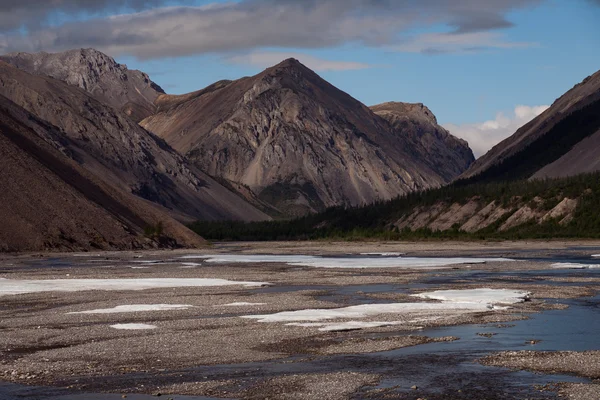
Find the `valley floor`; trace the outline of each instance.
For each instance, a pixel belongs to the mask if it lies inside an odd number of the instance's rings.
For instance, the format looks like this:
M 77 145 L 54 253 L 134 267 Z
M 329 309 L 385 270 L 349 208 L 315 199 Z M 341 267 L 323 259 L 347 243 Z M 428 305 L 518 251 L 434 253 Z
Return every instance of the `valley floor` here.
M 600 245 L 597 241 L 533 241 L 529 242 L 379 242 L 349 243 L 308 242 L 226 243 L 195 251 L 181 251 L 0 255 L 0 398 L 111 399 L 125 397 L 139 400 L 158 393 L 171 398 L 316 399 L 557 399 L 599 399 L 600 369 L 580 365 L 600 366 L 600 295 Z

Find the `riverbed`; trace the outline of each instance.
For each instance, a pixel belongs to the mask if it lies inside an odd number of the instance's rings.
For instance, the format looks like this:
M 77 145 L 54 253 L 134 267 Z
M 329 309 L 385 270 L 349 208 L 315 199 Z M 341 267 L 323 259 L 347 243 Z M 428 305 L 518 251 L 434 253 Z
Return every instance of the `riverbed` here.
M 111 399 L 124 397 L 143 400 L 159 394 L 166 398 L 199 399 L 225 398 L 270 399 L 552 399 L 575 394 L 564 391 L 571 386 L 586 387 L 581 399 L 594 398 L 599 376 L 564 370 L 527 371 L 523 365 L 486 366 L 482 359 L 504 352 L 530 352 L 532 357 L 545 352 L 581 352 L 600 350 L 600 296 L 600 244 L 594 242 L 448 243 L 307 243 L 219 244 L 197 251 L 11 255 L 0 257 L 0 381 L 0 398 Z

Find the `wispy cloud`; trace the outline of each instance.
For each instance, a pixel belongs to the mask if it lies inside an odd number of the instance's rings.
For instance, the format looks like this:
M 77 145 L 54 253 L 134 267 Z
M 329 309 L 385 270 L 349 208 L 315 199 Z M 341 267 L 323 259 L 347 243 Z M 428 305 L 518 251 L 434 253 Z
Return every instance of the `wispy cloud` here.
M 515 42 L 506 40 L 502 34 L 495 32 L 486 32 L 470 32 L 462 33 L 458 32 L 440 33 L 430 33 L 418 35 L 407 39 L 402 43 L 392 48 L 398 51 L 418 53 L 437 54 L 467 52 L 474 52 L 489 49 L 523 48 L 536 46 L 536 43 L 522 42 Z
M 0 51 L 58 51 L 79 47 L 94 47 L 113 55 L 127 54 L 143 59 L 211 53 L 252 52 L 267 48 L 315 49 L 342 45 L 350 43 L 374 47 L 395 48 L 399 51 L 448 52 L 490 47 L 499 48 L 523 47 L 528 44 L 509 42 L 496 30 L 513 26 L 506 16 L 512 10 L 538 4 L 542 0 L 430 0 L 408 1 L 378 0 L 247 0 L 196 7 L 182 5 L 166 6 L 166 0 L 103 0 L 85 2 L 76 0 L 33 0 L 34 5 L 27 1 L 8 0 L 0 2 Z M 33 24 L 56 12 L 69 14 L 75 20 L 56 26 L 41 23 Z M 405 35 L 417 28 L 426 30 L 439 25 L 449 26 L 450 32 L 443 34 L 426 34 L 407 40 Z M 90 13 L 109 13 L 119 9 L 123 14 L 89 19 Z M 86 21 L 76 20 L 81 13 L 88 15 Z
M 494 146 L 503 140 L 512 135 L 521 127 L 548 109 L 548 105 L 532 106 L 518 105 L 510 116 L 500 112 L 497 114 L 495 119 L 479 123 L 457 125 L 453 124 L 447 124 L 443 126 L 454 135 L 467 140 L 476 157 L 483 155 Z

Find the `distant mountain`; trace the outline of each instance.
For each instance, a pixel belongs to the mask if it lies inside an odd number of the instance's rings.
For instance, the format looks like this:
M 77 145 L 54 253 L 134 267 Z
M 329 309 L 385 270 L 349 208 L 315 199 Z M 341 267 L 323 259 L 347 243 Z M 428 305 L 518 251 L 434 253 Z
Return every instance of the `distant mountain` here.
M 99 179 L 65 154 L 69 140 L 61 138 L 60 132 L 0 95 L 0 222 L 0 251 L 23 251 L 58 250 L 63 251 L 140 249 L 160 246 L 175 247 L 196 247 L 205 243 L 201 238 L 174 220 L 164 211 L 159 210 L 155 205 L 116 188 Z M 156 238 L 148 236 L 149 230 Z
M 452 135 L 445 129 L 438 124 L 437 119 L 430 109 L 421 103 L 388 102 L 370 107 L 371 110 L 381 117 L 387 120 L 398 133 L 404 136 L 414 144 L 415 148 L 421 151 L 425 150 L 421 155 L 423 159 L 429 161 L 434 169 L 440 173 L 446 181 L 451 181 L 467 169 L 474 161 L 474 155 L 467 142 Z
M 512 136 L 503 141 L 475 162 L 460 178 L 476 181 L 493 181 L 529 178 L 564 177 L 600 170 L 600 71 L 586 79 L 555 101 L 550 108 L 532 121 L 521 128 Z
M 78 87 L 41 75 L 33 75 L 0 61 L 0 93 L 33 115 L 35 119 L 24 119 L 23 123 L 33 130 L 50 145 L 81 165 L 96 177 L 121 189 L 153 202 L 170 211 L 172 215 L 183 221 L 199 220 L 265 220 L 267 216 L 187 162 L 165 142 L 143 129 L 121 112 L 105 104 Z
M 160 95 L 165 93 L 158 85 L 151 81 L 147 74 L 140 71 L 127 69 L 126 65 L 117 63 L 114 59 L 94 49 L 78 49 L 52 54 L 43 52 L 34 54 L 28 53 L 16 53 L 0 56 L 0 60 L 7 62 L 29 73 L 52 77 L 78 87 L 88 92 L 102 102 L 124 112 L 137 122 L 155 112 L 154 100 Z
M 284 214 L 297 215 L 320 210 L 333 205 L 358 205 L 392 198 L 408 192 L 446 184 L 463 171 L 474 158 L 466 144 L 448 136 L 433 122 L 414 122 L 406 132 L 401 123 L 389 122 L 352 97 L 331 85 L 295 59 L 290 59 L 255 76 L 233 81 L 221 81 L 200 91 L 181 96 L 159 95 L 155 103 L 159 111 L 139 123 L 145 128 L 161 137 L 196 165 L 210 174 L 250 189 L 260 201 L 271 205 Z M 441 149 L 448 143 L 451 149 Z

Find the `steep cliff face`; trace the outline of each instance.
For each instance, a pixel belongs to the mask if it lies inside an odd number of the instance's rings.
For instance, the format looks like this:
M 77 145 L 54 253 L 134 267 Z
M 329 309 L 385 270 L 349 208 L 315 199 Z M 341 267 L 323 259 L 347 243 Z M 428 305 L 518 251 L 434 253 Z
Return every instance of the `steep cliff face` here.
M 141 121 L 142 126 L 161 137 L 198 166 L 210 174 L 247 186 L 262 199 L 288 215 L 302 214 L 336 205 L 357 205 L 395 197 L 407 192 L 445 184 L 460 172 L 439 171 L 436 166 L 441 164 L 422 157 L 427 152 L 422 142 L 410 139 L 364 105 L 325 81 L 296 60 L 290 59 L 253 77 L 220 82 L 201 91 L 182 96 L 158 96 L 156 103 L 160 112 Z
M 268 217 L 186 162 L 183 157 L 169 147 L 165 142 L 144 130 L 124 114 L 98 100 L 82 89 L 45 76 L 33 75 L 0 61 L 0 93 L 35 116 L 36 118 L 23 121 L 49 144 L 74 160 L 100 179 L 114 184 L 126 191 L 165 207 L 181 220 L 212 219 L 258 220 Z
M 555 101 L 551 107 L 539 116 L 521 128 L 513 135 L 500 143 L 479 159 L 463 174 L 461 178 L 487 181 L 526 178 L 562 177 L 600 170 L 600 96 L 600 71 L 586 79 Z
M 449 181 L 464 172 L 474 161 L 474 155 L 467 142 L 452 135 L 445 129 L 438 124 L 437 119 L 430 109 L 421 103 L 388 102 L 370 107 L 376 114 L 387 120 L 398 133 L 404 136 L 414 144 L 415 148 L 421 151 L 421 157 L 431 163 L 432 168 Z
M 122 111 L 132 118 L 136 123 L 155 112 L 154 100 L 160 95 L 165 93 L 158 85 L 151 81 L 148 75 L 140 71 L 128 69 L 126 65 L 117 63 L 114 59 L 94 49 L 78 49 L 59 53 L 16 53 L 0 56 L 0 60 L 7 62 L 29 73 L 52 77 L 83 89 L 102 102 Z
M 123 191 L 99 179 L 65 154 L 68 139 L 60 139 L 50 126 L 0 95 L 0 221 L 0 251 L 81 250 L 116 250 L 165 247 L 196 247 L 205 243 L 202 239 L 174 220 L 164 211 L 152 204 Z M 156 227 L 160 224 L 162 232 L 154 238 L 144 234 L 147 227 Z

